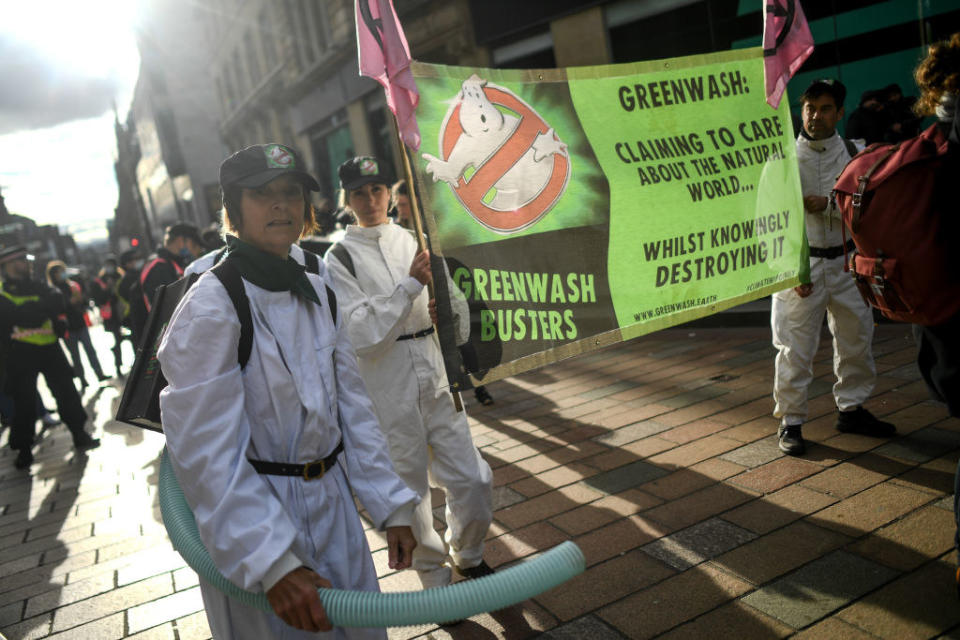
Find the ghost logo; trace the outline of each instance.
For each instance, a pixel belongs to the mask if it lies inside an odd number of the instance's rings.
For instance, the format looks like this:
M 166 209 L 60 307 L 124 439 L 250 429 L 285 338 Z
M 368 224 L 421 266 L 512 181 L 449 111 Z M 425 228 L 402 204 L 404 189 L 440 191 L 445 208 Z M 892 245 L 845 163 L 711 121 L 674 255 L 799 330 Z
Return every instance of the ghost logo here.
M 494 231 L 505 234 L 523 229 L 537 222 L 556 204 L 566 189 L 570 175 L 570 163 L 566 145 L 537 112 L 508 89 L 487 83 L 475 74 L 463 82 L 459 95 L 451 102 L 440 131 L 440 158 L 425 153 L 426 170 L 435 179 L 447 182 L 460 202 L 477 221 Z
M 275 168 L 292 168 L 294 160 L 292 153 L 287 149 L 280 145 L 269 145 L 265 150 L 268 166 Z

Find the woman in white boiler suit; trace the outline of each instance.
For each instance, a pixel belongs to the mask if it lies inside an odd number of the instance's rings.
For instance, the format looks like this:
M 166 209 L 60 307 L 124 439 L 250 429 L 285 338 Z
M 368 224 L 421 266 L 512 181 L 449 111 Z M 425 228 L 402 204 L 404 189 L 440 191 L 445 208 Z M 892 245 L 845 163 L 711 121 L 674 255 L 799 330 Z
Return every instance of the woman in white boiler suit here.
M 316 180 L 303 171 L 299 156 L 287 146 L 272 144 L 249 147 L 225 160 L 220 169 L 227 229 L 233 234 L 225 260 L 239 271 L 252 314 L 253 346 L 244 369 L 238 363 L 240 320 L 224 286 L 212 272 L 202 275 L 176 309 L 157 356 L 169 385 L 161 394 L 160 404 L 170 460 L 214 563 L 227 579 L 246 590 L 265 592 L 275 615 L 242 605 L 200 580 L 204 602 L 213 637 L 226 639 L 303 638 L 387 638 L 384 629 L 332 629 L 315 589 L 322 586 L 354 590 L 378 590 L 377 577 L 351 490 L 359 498 L 378 528 L 386 529 L 391 569 L 408 568 L 415 543 L 409 526 L 418 498 L 394 472 L 374 411 L 358 373 L 355 355 L 345 329 L 331 312 L 323 275 L 310 274 L 290 256 L 292 244 L 314 223 L 307 190 L 317 190 Z
M 453 570 L 465 578 L 478 578 L 493 572 L 482 559 L 484 538 L 492 521 L 492 472 L 473 444 L 465 412 L 456 410 L 447 383 L 440 348 L 432 323 L 436 313 L 425 286 L 432 279 L 428 252 L 419 252 L 414 234 L 388 219 L 390 178 L 382 173 L 377 159 L 359 156 L 342 164 L 338 170 L 346 207 L 356 216 L 357 224 L 348 226 L 338 251 L 347 251 L 347 266 L 333 247 L 326 255 L 327 270 L 335 283 L 344 321 L 358 355 L 360 370 L 387 438 L 393 463 L 404 481 L 423 499 L 415 513 L 413 529 L 418 545 L 412 562 L 425 589 L 450 584 Z M 429 490 L 431 480 L 445 491 L 447 530 L 444 540 L 435 530 Z M 469 335 L 469 312 L 464 298 L 446 279 L 461 342 Z M 453 567 L 445 562 L 449 553 Z

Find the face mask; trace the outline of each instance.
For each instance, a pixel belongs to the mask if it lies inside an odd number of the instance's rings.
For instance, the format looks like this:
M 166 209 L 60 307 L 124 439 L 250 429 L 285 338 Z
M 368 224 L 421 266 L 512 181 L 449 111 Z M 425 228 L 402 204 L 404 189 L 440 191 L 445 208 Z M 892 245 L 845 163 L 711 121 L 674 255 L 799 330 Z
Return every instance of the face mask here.
M 142 260 L 138 260 L 133 263 L 133 268 L 137 270 L 141 270 L 144 265 L 144 261 Z
M 194 257 L 192 253 L 186 248 L 180 248 L 179 255 L 185 264 L 188 264 L 193 261 Z

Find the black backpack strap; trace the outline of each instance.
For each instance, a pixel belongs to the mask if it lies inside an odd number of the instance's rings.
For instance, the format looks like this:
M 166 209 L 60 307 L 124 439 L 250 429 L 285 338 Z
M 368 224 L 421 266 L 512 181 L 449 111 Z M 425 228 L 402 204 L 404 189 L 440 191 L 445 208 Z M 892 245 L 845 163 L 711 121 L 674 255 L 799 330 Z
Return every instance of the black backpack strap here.
M 326 254 L 331 254 L 337 258 L 340 262 L 355 279 L 356 277 L 356 273 L 352 257 L 346 247 L 339 242 L 332 245 Z
M 334 325 L 336 326 L 337 310 L 337 304 L 336 295 L 329 285 L 325 285 L 326 289 L 329 308 L 331 313 Z
M 310 251 L 304 250 L 304 265 L 308 273 L 319 274 L 319 267 L 320 257 L 316 254 Z
M 851 158 L 855 157 L 859 152 L 855 143 L 851 139 L 842 138 L 846 149 Z
M 240 322 L 240 337 L 238 347 L 238 361 L 242 370 L 246 365 L 251 355 L 253 339 L 253 324 L 249 301 L 246 295 L 241 274 L 232 261 L 228 259 L 221 262 L 210 270 L 218 278 L 226 290 L 235 309 Z

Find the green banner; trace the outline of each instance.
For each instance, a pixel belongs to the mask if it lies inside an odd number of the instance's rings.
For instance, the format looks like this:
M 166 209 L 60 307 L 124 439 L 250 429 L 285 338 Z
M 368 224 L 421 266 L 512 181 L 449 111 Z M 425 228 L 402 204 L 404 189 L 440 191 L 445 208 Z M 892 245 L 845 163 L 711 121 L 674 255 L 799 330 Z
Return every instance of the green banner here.
M 797 284 L 804 235 L 802 200 L 788 100 L 775 111 L 765 102 L 762 50 L 750 49 L 639 63 L 549 70 L 492 70 L 416 64 L 414 70 L 421 96 L 417 115 L 423 142 L 414 164 L 433 251 L 444 257 L 454 281 L 470 303 L 472 328 L 469 344 L 457 346 L 444 339 L 449 378 L 459 386 L 499 378 L 703 316 Z

